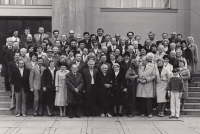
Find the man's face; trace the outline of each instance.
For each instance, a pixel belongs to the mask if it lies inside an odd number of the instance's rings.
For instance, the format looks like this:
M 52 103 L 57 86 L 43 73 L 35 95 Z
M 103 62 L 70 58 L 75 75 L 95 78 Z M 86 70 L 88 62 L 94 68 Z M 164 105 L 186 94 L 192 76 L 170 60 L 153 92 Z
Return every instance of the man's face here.
M 89 68 L 92 69 L 93 69 L 95 64 L 93 63 L 95 62 L 89 62 L 88 65 Z
M 69 33 L 69 36 L 72 38 L 74 38 L 74 33 Z
M 25 29 L 24 33 L 27 35 L 30 34 L 30 30 L 29 29 Z
M 84 43 L 80 43 L 80 46 L 78 46 L 82 49 L 85 48 L 85 44 Z
M 177 57 L 182 56 L 182 52 L 180 51 L 176 51 L 176 55 Z
M 134 43 L 134 45 L 133 43 L 134 49 L 138 49 L 138 43 Z
M 106 56 L 101 56 L 101 61 L 102 63 L 106 63 L 106 59 L 107 60 Z
M 120 50 L 118 49 L 115 50 L 115 55 L 120 55 Z
M 110 36 L 106 36 L 105 39 L 106 42 L 109 42 L 110 40 Z
M 130 57 L 127 55 L 125 55 L 124 58 L 124 60 L 129 60 Z
M 56 47 L 53 48 L 53 53 L 56 54 L 58 53 L 58 48 Z
M 13 49 L 15 50 L 19 48 L 19 43 L 18 42 L 14 42 L 13 45 Z
M 49 58 L 51 58 L 53 54 L 52 52 L 47 52 L 48 59 Z
M 153 40 L 154 38 L 154 34 L 153 33 L 149 33 L 149 35 L 148 35 L 150 40 Z
M 159 66 L 163 66 L 164 62 L 163 64 L 163 61 L 159 60 L 158 62 L 157 60 L 157 65 Z
M 116 39 L 114 38 L 113 37 L 111 41 L 112 45 L 116 45 Z
M 174 38 L 176 37 L 176 34 L 171 34 L 171 37 Z
M 18 37 L 18 31 L 14 31 L 13 35 L 14 37 Z
M 149 56 L 147 60 L 150 62 L 152 62 L 154 57 L 153 56 Z
M 33 46 L 32 48 L 31 46 L 28 51 L 31 52 L 35 51 L 34 50 Z
M 92 40 L 96 40 L 96 36 L 92 36 L 91 39 Z
M 55 43 L 55 46 L 60 47 L 61 45 L 60 41 L 58 39 Z
M 46 43 L 42 43 L 42 45 L 43 49 L 47 47 Z
M 98 43 L 96 42 L 93 44 L 95 46 L 93 47 L 97 49 L 98 47 Z
M 67 40 L 67 36 L 66 35 L 62 35 L 61 38 L 62 41 L 66 41 Z
M 108 69 L 108 67 L 102 67 L 101 70 L 103 73 L 106 73 Z
M 71 43 L 71 47 L 74 48 L 75 48 L 77 44 L 75 43 L 77 42 L 73 41 Z
M 141 49 L 140 52 L 141 55 L 145 55 L 146 54 L 146 50 L 145 49 Z
M 59 34 L 59 32 L 54 32 L 54 37 L 57 38 L 58 38 Z
M 26 55 L 26 51 L 20 51 L 21 56 L 24 57 Z
M 44 32 L 44 28 L 39 28 L 39 31 L 37 31 L 41 34 L 45 33 Z
M 137 43 L 138 41 L 139 43 L 141 39 L 138 35 L 136 38 Z
M 98 49 L 97 54 L 99 57 L 102 53 L 102 51 L 100 50 L 99 51 Z
M 146 60 L 142 60 L 142 65 L 145 66 L 146 66 L 148 61 Z
M 37 61 L 37 58 L 34 54 L 32 57 L 32 61 L 35 62 Z
M 163 34 L 162 37 L 164 39 L 168 39 L 168 35 L 167 34 Z
M 89 34 L 85 34 L 84 37 L 85 40 L 89 40 L 90 37 Z
M 43 65 L 43 59 L 39 59 L 38 61 L 38 65 L 41 66 Z
M 27 36 L 27 42 L 31 42 L 32 40 L 32 36 Z
M 176 53 L 175 52 L 171 52 L 170 55 L 170 57 L 174 58 L 176 55 Z
M 19 53 L 15 53 L 14 59 L 16 60 L 14 61 L 19 61 L 20 55 Z
M 78 67 L 76 65 L 72 65 L 71 69 L 72 71 L 72 73 L 76 73 L 78 71 Z
M 133 53 L 134 48 L 133 47 L 129 47 L 128 50 L 129 53 Z
M 121 39 L 121 44 L 124 45 L 125 43 L 125 39 Z
M 128 37 L 129 39 L 133 39 L 134 36 L 133 33 L 128 33 Z
M 120 37 L 119 33 L 118 35 L 117 33 L 115 36 L 116 41 L 119 41 Z
M 37 52 L 40 53 L 42 52 L 42 48 L 37 48 Z
M 115 56 L 112 54 L 110 54 L 110 60 L 113 60 L 111 61 L 115 60 Z
M 102 51 L 105 55 L 107 52 L 107 47 L 103 48 L 102 47 Z
M 81 61 L 81 55 L 80 54 L 76 54 L 76 61 L 79 61 L 77 62 Z
M 173 50 L 176 48 L 176 44 L 170 44 L 170 49 Z
M 83 52 L 84 55 L 87 55 L 88 53 L 88 49 L 84 49 Z
M 102 36 L 103 34 L 103 30 L 98 30 L 97 32 L 98 36 Z
M 24 63 L 21 59 L 18 64 L 19 66 L 19 68 L 23 68 L 24 67 Z

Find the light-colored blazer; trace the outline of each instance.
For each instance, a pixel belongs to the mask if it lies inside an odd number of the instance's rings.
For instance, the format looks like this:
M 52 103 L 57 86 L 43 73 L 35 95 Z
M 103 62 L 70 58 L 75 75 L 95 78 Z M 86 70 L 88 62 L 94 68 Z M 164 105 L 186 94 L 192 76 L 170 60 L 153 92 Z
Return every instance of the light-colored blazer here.
M 34 66 L 32 64 L 30 60 L 29 62 L 27 62 L 25 66 L 26 66 L 27 69 L 31 70 L 37 65 L 37 61 Z
M 30 88 L 33 88 L 35 90 L 40 90 L 41 88 L 41 80 L 43 72 L 45 69 L 45 67 L 41 66 L 41 73 L 40 75 L 40 71 L 38 66 L 34 66 L 32 70 L 31 71 L 29 78 L 29 79 Z
M 34 34 L 34 38 L 37 44 L 41 43 L 38 41 L 40 41 L 40 37 L 39 34 Z M 45 34 L 42 35 L 42 40 L 45 38 L 49 38 L 49 35 Z

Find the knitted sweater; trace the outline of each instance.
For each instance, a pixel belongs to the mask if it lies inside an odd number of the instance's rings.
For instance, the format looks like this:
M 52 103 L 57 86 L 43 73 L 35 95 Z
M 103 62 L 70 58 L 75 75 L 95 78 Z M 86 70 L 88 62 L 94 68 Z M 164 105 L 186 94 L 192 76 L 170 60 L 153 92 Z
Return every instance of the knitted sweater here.
M 167 89 L 169 91 L 175 91 L 184 92 L 184 86 L 183 79 L 180 77 L 176 77 L 172 76 L 169 81 Z

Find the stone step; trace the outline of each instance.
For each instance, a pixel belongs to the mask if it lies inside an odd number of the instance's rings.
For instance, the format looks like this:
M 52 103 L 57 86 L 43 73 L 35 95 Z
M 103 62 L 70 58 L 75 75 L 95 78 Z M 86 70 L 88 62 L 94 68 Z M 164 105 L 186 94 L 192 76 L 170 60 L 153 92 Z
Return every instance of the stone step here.
M 0 102 L 0 108 L 10 108 L 11 102 Z
M 0 96 L 10 96 L 11 94 L 11 92 L 9 91 L 1 91 L 0 89 Z
M 11 100 L 10 96 L 0 96 L 0 102 L 10 102 Z
M 11 111 L 10 108 L 0 108 L 0 115 L 13 115 L 14 114 L 12 109 Z
M 192 82 L 191 84 L 190 82 L 188 86 L 191 87 L 200 87 L 200 82 Z
M 200 92 L 188 92 L 188 97 L 199 97 L 200 99 Z
M 200 97 L 189 97 L 189 98 L 185 100 L 185 103 L 200 103 Z
M 200 115 L 200 109 L 185 109 L 185 115 Z
M 188 92 L 200 92 L 200 87 L 188 87 Z
M 200 109 L 200 103 L 185 103 L 185 109 Z
M 193 77 L 195 81 L 200 81 L 200 77 Z

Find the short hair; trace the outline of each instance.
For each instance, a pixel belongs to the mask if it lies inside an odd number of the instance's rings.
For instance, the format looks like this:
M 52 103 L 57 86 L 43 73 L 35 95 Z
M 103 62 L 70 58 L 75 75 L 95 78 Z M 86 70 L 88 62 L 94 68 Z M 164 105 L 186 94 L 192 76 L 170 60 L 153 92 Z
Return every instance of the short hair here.
M 54 34 L 56 32 L 60 33 L 59 32 L 58 30 L 54 30 L 53 33 Z
M 146 58 L 151 57 L 155 58 L 154 57 L 154 54 L 152 52 L 148 52 L 150 53 L 147 53 Z
M 20 52 L 23 51 L 27 52 L 27 49 L 26 48 L 22 48 L 21 47 Z
M 32 55 L 30 55 L 31 60 L 33 56 L 36 56 L 37 60 L 38 58 L 38 54 L 34 52 L 33 54 L 32 52 Z
M 49 63 L 49 67 L 51 63 L 54 62 L 55 64 L 55 61 L 54 60 L 50 60 Z
M 107 59 L 107 56 L 104 54 L 102 54 L 101 56 L 100 54 L 100 60 L 104 55 Z
M 177 49 L 176 52 L 181 52 L 182 54 L 182 50 L 181 49 Z
M 19 51 L 18 50 L 14 52 L 14 56 L 17 54 L 15 53 L 19 53 L 19 55 L 21 55 Z
M 130 31 L 128 33 L 127 31 L 127 36 L 129 36 L 129 33 L 132 33 L 134 37 L 134 32 Z
M 168 39 L 164 39 L 162 42 L 163 45 L 166 41 L 168 45 L 169 44 L 169 40 Z
M 102 28 L 98 28 L 97 30 L 97 34 L 99 30 L 102 30 L 104 34 L 104 30 Z
M 24 31 L 27 30 L 31 31 L 32 30 L 28 27 L 25 27 Z
M 37 29 L 43 28 L 43 29 L 45 28 L 41 26 Z
M 71 39 L 70 42 L 71 45 L 71 42 L 76 42 L 77 44 L 77 40 L 75 39 Z
M 75 56 L 76 58 L 78 53 L 81 57 L 81 55 L 80 52 L 77 52 L 76 54 L 75 52 Z
M 171 45 L 175 45 L 176 47 L 176 44 L 174 43 L 170 43 L 170 47 Z
M 181 34 L 177 34 L 177 36 L 179 36 L 183 37 L 183 35 Z
M 135 39 L 138 37 L 142 38 L 140 37 L 142 36 L 137 35 L 136 34 Z
M 37 61 L 42 60 L 44 63 L 44 59 L 42 57 L 38 57 L 37 60 Z
M 158 61 L 162 61 L 164 64 L 164 59 L 160 58 L 159 57 L 156 61 L 157 64 Z
M 170 59 L 169 55 L 164 55 L 163 57 L 164 61 L 166 58 L 169 59 Z
M 110 35 L 108 34 L 106 34 L 105 37 L 109 36 L 110 38 Z
M 86 34 L 90 35 L 89 32 L 84 32 L 83 35 L 84 37 Z
M 34 50 L 34 46 L 33 45 L 29 45 L 27 49 L 28 51 L 32 46 Z
M 92 61 L 95 65 L 95 61 L 91 59 L 89 60 L 88 60 L 87 64 L 90 64 Z
M 162 32 L 162 36 L 165 34 L 168 36 L 168 33 L 163 33 Z
M 193 44 L 194 42 L 194 38 L 191 36 L 190 35 L 187 39 L 187 43 L 189 39 L 191 39 Z
M 180 43 L 182 46 L 183 43 L 187 44 L 186 40 L 182 40 Z
M 181 60 L 178 61 L 184 63 L 185 66 L 185 61 L 181 59 Z
M 104 64 L 102 64 L 101 66 L 101 70 L 104 66 L 105 67 L 108 69 L 108 65 Z
M 75 66 L 77 67 L 77 66 L 74 62 L 71 66 L 71 69 L 74 65 Z
M 61 66 L 59 67 L 63 66 L 67 67 L 67 64 L 64 62 L 60 62 L 59 66 Z
M 155 33 L 151 31 L 147 34 L 150 35 L 148 34 L 153 34 L 155 37 Z
M 113 69 L 116 65 L 119 69 L 120 67 L 121 66 L 117 63 L 114 63 L 112 67 Z
M 40 45 L 39 46 L 38 44 L 37 49 L 41 48 L 42 49 L 44 48 Z

